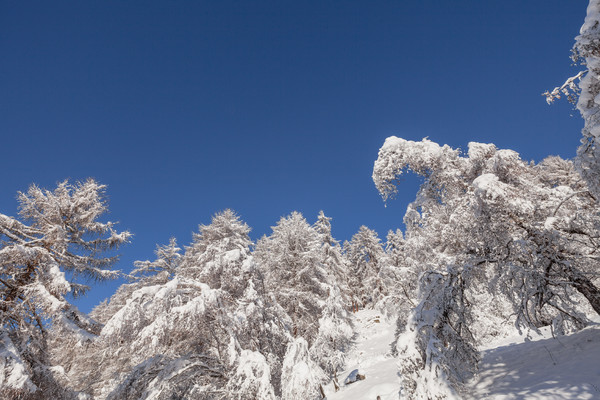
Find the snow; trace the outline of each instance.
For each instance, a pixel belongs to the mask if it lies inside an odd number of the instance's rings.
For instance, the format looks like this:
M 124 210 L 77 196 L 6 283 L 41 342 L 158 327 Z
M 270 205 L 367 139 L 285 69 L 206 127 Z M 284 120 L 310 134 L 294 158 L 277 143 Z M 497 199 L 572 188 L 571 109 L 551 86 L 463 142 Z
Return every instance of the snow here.
M 7 333 L 5 332 L 0 335 L 0 387 L 5 387 L 13 389 L 24 389 L 30 392 L 34 392 L 37 388 L 31 381 L 28 371 L 15 346 Z
M 486 195 L 493 199 L 501 198 L 505 196 L 506 191 L 505 189 L 506 185 L 500 182 L 497 176 L 491 173 L 486 173 L 488 174 L 483 174 L 475 179 L 473 182 L 473 184 L 475 191 L 478 195 Z
M 256 386 L 256 397 L 262 399 L 275 399 L 272 386 L 270 381 L 271 375 L 271 371 L 266 359 L 263 355 L 258 352 L 247 350 L 243 350 L 240 355 L 236 374 L 239 379 L 240 392 L 250 391 L 252 386 Z
M 468 142 L 468 157 L 472 160 L 484 160 L 492 157 L 496 153 L 497 149 L 494 144 L 487 144 L 475 142 Z
M 382 400 L 398 399 L 400 384 L 397 373 L 397 359 L 390 355 L 390 345 L 394 339 L 395 321 L 385 319 L 379 311 L 373 310 L 361 310 L 355 314 L 355 327 L 356 331 L 355 344 L 348 355 L 347 369 L 338 375 L 341 387 L 337 393 L 331 383 L 325 389 L 328 400 L 341 400 L 376 399 L 379 395 Z M 366 377 L 363 379 L 347 385 L 343 385 L 344 379 L 355 370 Z
M 228 251 L 224 254 L 223 258 L 225 262 L 234 262 L 240 260 L 242 256 L 242 253 L 240 249 L 235 249 Z
M 519 399 L 544 400 L 596 399 L 600 397 L 600 323 L 573 334 L 553 338 L 549 328 L 542 328 L 539 334 L 530 331 L 528 335 L 516 334 L 498 339 L 483 346 L 479 375 L 466 385 L 466 391 L 461 395 L 464 400 L 515 400 Z M 394 339 L 395 321 L 383 319 L 377 310 L 362 310 L 354 314 L 356 331 L 355 344 L 349 353 L 346 369 L 337 376 L 342 387 L 336 393 L 332 382 L 325 387 L 328 400 L 349 400 L 376 399 L 379 395 L 382 400 L 399 399 L 400 383 L 398 375 L 397 359 L 389 354 L 390 344 Z M 366 378 L 347 385 L 342 382 L 355 370 Z
M 484 351 L 479 376 L 470 386 L 472 393 L 467 399 L 511 400 L 516 399 L 565 399 L 591 399 L 600 398 L 600 366 L 597 362 L 600 358 L 600 325 L 595 325 L 574 334 L 553 338 L 549 332 L 528 341 L 523 341 L 522 337 L 513 337 L 507 340 L 513 343 Z

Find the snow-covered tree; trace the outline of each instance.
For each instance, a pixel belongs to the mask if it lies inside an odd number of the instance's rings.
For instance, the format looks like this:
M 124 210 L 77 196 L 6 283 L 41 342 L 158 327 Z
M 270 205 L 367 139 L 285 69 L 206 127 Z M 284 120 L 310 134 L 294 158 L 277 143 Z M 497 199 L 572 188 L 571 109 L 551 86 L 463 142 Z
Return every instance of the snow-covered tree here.
M 281 378 L 282 364 L 288 343 L 292 338 L 291 333 L 292 321 L 286 312 L 277 302 L 274 296 L 264 291 L 263 278 L 254 276 L 249 282 L 242 298 L 237 300 L 237 307 L 233 314 L 235 335 L 240 348 L 246 350 L 262 354 L 266 359 L 271 375 L 270 381 L 276 395 L 281 395 Z M 254 387 L 252 383 L 242 383 L 237 371 L 234 385 L 241 386 L 247 385 Z M 238 366 L 243 362 L 242 354 L 236 362 Z M 250 355 L 254 360 L 258 360 L 257 355 Z M 254 280 L 257 281 L 258 290 L 256 290 Z
M 282 380 L 282 400 L 307 399 L 305 400 L 320 399 L 324 398 L 323 394 L 320 390 L 321 384 L 325 381 L 326 376 L 317 364 L 311 359 L 306 340 L 299 336 L 289 343 L 283 363 Z
M 574 44 L 571 58 L 575 62 L 584 65 L 587 69 L 567 79 L 564 84 L 544 93 L 549 104 L 565 95 L 570 102 L 575 103 L 584 121 L 581 143 L 578 149 L 575 164 L 596 198 L 600 197 L 600 148 L 598 142 L 600 135 L 600 101 L 598 96 L 600 92 L 600 0 L 590 0 L 587 9 L 586 17 Z
M 160 283 L 165 283 L 171 279 L 175 274 L 179 265 L 181 258 L 181 250 L 177 245 L 175 238 L 171 238 L 168 245 L 158 245 L 155 251 L 156 259 L 153 261 L 134 261 L 134 268 L 129 275 L 130 279 L 136 282 L 140 282 L 140 286 L 143 286 Z
M 248 225 L 241 221 L 234 211 L 228 209 L 214 215 L 210 225 L 200 225 L 198 233 L 193 235 L 193 242 L 186 250 L 178 274 L 207 284 L 212 288 L 224 290 L 235 298 L 241 297 L 246 286 L 246 273 L 243 268 L 244 262 L 249 256 L 252 243 L 248 235 L 250 231 Z
M 310 344 L 315 340 L 318 330 L 318 323 L 327 295 L 328 284 L 330 278 L 321 261 L 320 246 L 320 239 L 316 230 L 308 224 L 302 215 L 294 211 L 290 216 L 281 218 L 269 237 L 264 237 L 257 243 L 254 255 L 263 278 L 266 292 L 273 294 L 278 302 L 286 311 L 293 320 L 293 336 L 303 336 Z
M 104 324 L 117 312 L 123 307 L 131 296 L 133 292 L 145 286 L 150 286 L 164 284 L 173 278 L 177 268 L 181 260 L 181 250 L 177 245 L 175 238 L 171 238 L 168 245 L 157 245 L 155 251 L 156 259 L 152 261 L 147 260 L 134 262 L 134 269 L 129 273 L 127 277 L 130 283 L 122 284 L 110 298 L 103 301 L 91 311 L 90 317 L 99 323 Z
M 242 381 L 243 376 L 253 379 L 248 373 L 271 373 L 269 369 L 245 369 L 237 363 L 244 354 L 255 360 L 261 359 L 258 355 L 250 357 L 240 345 L 240 339 L 245 347 L 251 345 L 246 339 L 248 326 L 236 319 L 234 313 L 238 306 L 237 299 L 242 298 L 253 266 L 250 256 L 249 228 L 231 209 L 215 214 L 210 225 L 200 225 L 200 233 L 194 235 L 193 242 L 182 257 L 174 239 L 166 246 L 157 246 L 156 261 L 136 262 L 131 278 L 134 282 L 122 286 L 108 304 L 94 310 L 94 314 L 102 317 L 105 324 L 100 336 L 91 350 L 100 359 L 112 354 L 113 359 L 103 370 L 90 373 L 87 392 L 94 396 L 110 398 L 170 398 L 174 396 L 190 398 L 223 398 L 229 378 L 235 374 L 235 386 L 245 393 L 251 392 L 252 383 Z
M 317 337 L 310 349 L 313 358 L 328 376 L 333 379 L 334 385 L 338 385 L 337 377 L 337 373 L 343 369 L 346 359 L 346 355 L 350 348 L 354 332 L 351 319 L 339 290 L 336 286 L 332 286 L 320 319 L 319 320 L 319 329 Z
M 118 399 L 171 398 L 243 399 L 258 398 L 270 399 L 281 395 L 281 378 L 283 361 L 288 343 L 292 338 L 290 333 L 292 322 L 273 294 L 265 290 L 264 279 L 250 252 L 249 228 L 230 209 L 214 216 L 210 225 L 200 225 L 200 234 L 195 234 L 193 242 L 182 257 L 173 239 L 168 246 L 158 246 L 156 261 L 137 262 L 133 282 L 122 286 L 107 305 L 94 311 L 106 321 L 100 335 L 87 349 L 88 359 L 106 360 L 105 368 L 91 370 L 86 359 L 80 358 L 73 363 L 88 372 L 83 380 L 80 373 L 70 373 L 75 388 L 96 398 Z
M 340 243 L 332 236 L 330 218 L 326 216 L 323 211 L 320 211 L 317 222 L 313 225 L 319 236 L 321 244 L 320 248 L 321 254 L 321 262 L 329 274 L 334 280 L 336 285 L 340 288 L 342 296 L 347 296 L 349 291 L 348 284 L 348 270 Z
M 253 400 L 257 399 L 264 400 L 276 400 L 275 390 L 271 382 L 272 377 L 270 366 L 263 354 L 249 350 L 242 350 L 237 361 L 237 367 L 233 376 L 229 381 L 225 390 L 227 394 L 225 397 L 234 398 L 238 400 Z
M 421 279 L 419 302 L 409 317 L 404 331 L 400 333 L 396 344 L 400 362 L 400 375 L 402 383 L 402 395 L 408 398 L 424 400 L 441 399 L 455 395 L 455 388 L 473 376 L 479 357 L 469 325 L 471 309 L 467 305 L 468 300 L 465 291 L 465 270 L 449 266 L 444 273 L 435 272 L 425 273 Z
M 131 282 L 120 286 L 117 290 L 110 298 L 105 300 L 95 307 L 90 314 L 92 318 L 100 323 L 104 324 L 117 312 L 123 307 L 131 296 L 133 292 L 145 286 L 164 284 L 173 278 L 177 268 L 181 260 L 181 250 L 177 245 L 175 238 L 171 238 L 168 245 L 157 245 L 155 251 L 156 259 L 153 261 L 135 261 L 133 270 L 129 273 L 128 277 Z
M 99 333 L 100 326 L 81 313 L 67 301 L 67 296 L 79 296 L 89 288 L 77 281 L 81 278 L 103 280 L 115 278 L 119 272 L 109 269 L 119 259 L 111 251 L 128 241 L 131 235 L 127 232 L 116 232 L 113 222 L 100 222 L 99 218 L 108 210 L 104 195 L 105 187 L 90 179 L 73 185 L 66 181 L 59 183 L 54 191 L 43 190 L 33 184 L 26 193 L 19 193 L 19 213 L 24 222 L 0 213 L 0 395 L 6 398 L 68 398 L 68 393 L 64 391 L 58 383 L 61 367 L 51 365 L 48 346 L 48 328 L 59 330 L 67 337 L 85 340 L 91 334 Z
M 385 245 L 384 254 L 379 263 L 378 284 L 380 288 L 377 292 L 375 307 L 389 317 L 396 318 L 402 315 L 404 320 L 406 312 L 413 304 L 416 293 L 416 288 L 418 279 L 418 275 L 414 268 L 409 268 L 408 263 L 408 258 L 406 253 L 404 236 L 401 230 L 397 229 L 396 231 L 389 231 Z
M 421 282 L 416 306 L 411 317 L 413 333 L 433 335 L 445 345 L 438 348 L 443 357 L 427 351 L 425 338 L 414 344 L 419 353 L 427 357 L 419 366 L 438 360 L 450 382 L 456 383 L 473 370 L 473 363 L 464 362 L 452 364 L 449 354 L 454 347 L 466 349 L 476 343 L 478 334 L 472 327 L 486 322 L 460 308 L 475 307 L 488 314 L 492 311 L 491 302 L 476 303 L 473 296 L 488 293 L 488 299 L 509 301 L 518 326 L 534 328 L 551 323 L 558 331 L 582 327 L 586 320 L 580 301 L 583 297 L 599 313 L 600 293 L 594 280 L 595 238 L 598 232 L 598 206 L 570 162 L 553 156 L 536 165 L 522 161 L 515 151 L 496 149 L 495 145 L 470 143 L 466 158 L 457 150 L 428 141 L 414 142 L 392 137 L 387 139 L 375 164 L 373 178 L 384 199 L 394 195 L 396 177 L 406 171 L 413 171 L 425 178 L 415 201 L 408 208 L 404 219 L 407 231 L 404 247 L 409 265 L 420 268 Z M 436 332 L 458 332 L 442 339 Z M 454 289 L 457 281 L 461 281 L 461 290 Z M 506 312 L 501 308 L 494 308 L 493 312 Z M 425 331 L 413 327 L 428 326 Z
M 364 307 L 369 304 L 373 305 L 382 297 L 387 293 L 379 274 L 383 263 L 385 254 L 379 238 L 376 232 L 370 229 L 365 226 L 361 226 L 356 234 L 353 235 L 350 242 L 346 242 L 344 246 L 345 253 L 349 267 L 349 283 L 352 293 L 354 307 Z
M 593 192 L 596 196 L 600 196 L 600 149 L 598 141 L 600 134 L 600 102 L 598 98 L 600 91 L 600 0 L 590 0 L 587 10 L 587 14 L 574 47 L 573 57 L 574 61 L 580 61 L 587 67 L 587 71 L 579 83 L 580 94 L 577 103 L 577 107 L 585 121 L 583 126 L 581 144 L 577 152 L 577 166 Z
M 202 283 L 179 277 L 175 277 L 166 283 L 142 287 L 131 293 L 124 306 L 107 321 L 90 352 L 97 361 L 104 362 L 102 369 L 94 369 L 80 387 L 96 398 L 122 399 L 169 398 L 218 398 L 214 394 L 222 391 L 227 382 L 229 367 L 233 363 L 229 345 L 233 337 L 233 323 L 223 310 L 223 292 Z

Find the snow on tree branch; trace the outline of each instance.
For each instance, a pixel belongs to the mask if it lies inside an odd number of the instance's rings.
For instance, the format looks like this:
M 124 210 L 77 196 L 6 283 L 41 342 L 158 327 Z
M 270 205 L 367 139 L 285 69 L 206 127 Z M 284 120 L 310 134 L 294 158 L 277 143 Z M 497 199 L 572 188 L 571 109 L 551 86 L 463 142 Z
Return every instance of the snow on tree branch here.
M 580 94 L 577 106 L 584 120 L 584 126 L 582 134 L 581 144 L 577 151 L 576 165 L 589 185 L 592 192 L 596 195 L 600 194 L 600 149 L 597 142 L 600 135 L 600 40 L 600 0 L 590 0 L 584 22 L 577 37 L 573 50 L 573 60 L 580 61 L 587 66 L 587 72 L 581 79 L 579 83 Z

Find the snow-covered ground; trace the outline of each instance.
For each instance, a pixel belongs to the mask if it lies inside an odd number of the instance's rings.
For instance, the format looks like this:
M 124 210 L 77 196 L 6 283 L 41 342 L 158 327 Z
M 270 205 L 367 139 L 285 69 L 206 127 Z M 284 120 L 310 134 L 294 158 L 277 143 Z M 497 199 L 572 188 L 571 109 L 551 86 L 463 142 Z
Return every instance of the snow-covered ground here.
M 339 391 L 335 392 L 332 383 L 325 388 L 328 400 L 375 400 L 378 395 L 384 400 L 398 399 L 400 384 L 397 373 L 397 360 L 390 356 L 390 345 L 394 337 L 395 325 L 394 321 L 386 320 L 380 312 L 372 310 L 361 310 L 355 314 L 354 322 L 357 333 L 355 339 L 355 346 L 349 354 L 347 362 L 347 369 L 339 375 L 339 379 L 341 387 Z M 360 374 L 365 375 L 365 379 L 348 385 L 344 385 L 344 379 L 356 368 Z
M 520 399 L 564 399 L 600 399 L 600 325 L 594 325 L 574 334 L 553 339 L 547 330 L 543 336 L 535 336 L 529 341 L 525 341 L 521 338 L 513 338 L 512 343 L 507 343 L 484 351 L 479 374 L 471 386 L 472 395 L 469 399 L 515 400 Z
M 600 325 L 594 325 L 572 335 L 553 338 L 548 330 L 543 331 L 542 335 L 532 334 L 530 338 L 519 336 L 509 337 L 488 345 L 483 352 L 479 375 L 467 387 L 470 393 L 464 397 L 469 400 L 541 400 L 600 399 Z M 332 384 L 326 385 L 327 400 L 376 400 L 378 395 L 383 400 L 399 399 L 400 382 L 397 373 L 397 360 L 390 355 L 390 344 L 393 339 L 395 327 L 394 321 L 388 321 L 379 313 L 373 310 L 363 310 L 355 314 L 356 343 L 348 356 L 347 369 L 339 375 L 341 389 L 336 393 Z M 366 379 L 347 385 L 343 384 L 344 379 L 356 368 Z

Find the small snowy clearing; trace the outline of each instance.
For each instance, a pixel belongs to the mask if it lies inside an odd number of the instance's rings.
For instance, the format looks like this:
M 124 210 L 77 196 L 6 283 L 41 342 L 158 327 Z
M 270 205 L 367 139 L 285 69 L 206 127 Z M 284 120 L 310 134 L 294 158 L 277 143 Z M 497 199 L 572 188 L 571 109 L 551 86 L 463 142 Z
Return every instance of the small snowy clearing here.
M 341 388 L 337 393 L 332 384 L 326 385 L 325 390 L 328 400 L 374 400 L 379 396 L 384 400 L 398 399 L 400 384 L 397 373 L 397 359 L 390 355 L 390 345 L 394 339 L 395 321 L 387 320 L 380 311 L 370 310 L 362 310 L 353 315 L 356 332 L 355 345 L 348 355 L 347 367 L 338 377 Z M 365 376 L 365 380 L 359 380 L 351 384 L 344 385 L 345 378 L 357 369 L 358 373 Z

